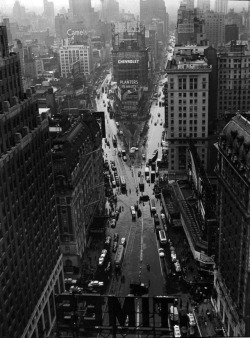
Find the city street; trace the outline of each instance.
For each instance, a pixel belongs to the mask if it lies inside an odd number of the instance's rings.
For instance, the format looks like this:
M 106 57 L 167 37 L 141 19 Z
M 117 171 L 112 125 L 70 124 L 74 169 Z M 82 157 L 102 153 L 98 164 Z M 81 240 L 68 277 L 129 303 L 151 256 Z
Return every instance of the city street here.
M 150 209 L 149 202 L 138 204 L 142 212 L 142 216 L 134 221 L 132 219 L 130 207 L 140 202 L 136 190 L 138 183 L 138 170 L 144 174 L 145 164 L 144 160 L 141 166 L 134 166 L 130 169 L 131 163 L 130 159 L 125 163 L 122 158 L 117 156 L 118 150 L 124 149 L 123 141 L 119 137 L 117 148 L 113 146 L 112 140 L 112 136 L 117 134 L 118 131 L 114 120 L 109 118 L 109 114 L 104 106 L 103 101 L 107 101 L 105 93 L 101 97 L 97 102 L 97 109 L 105 111 L 106 123 L 106 133 L 110 146 L 104 145 L 104 150 L 108 160 L 113 160 L 115 162 L 119 176 L 124 176 L 127 184 L 127 194 L 118 194 L 117 199 L 117 207 L 122 206 L 124 211 L 121 212 L 115 229 L 108 228 L 111 236 L 116 232 L 118 233 L 120 238 L 125 237 L 127 242 L 124 260 L 121 274 L 125 276 L 125 283 L 121 283 L 120 278 L 116 281 L 115 276 L 109 292 L 124 296 L 129 294 L 129 284 L 131 280 L 140 280 L 145 283 L 150 283 L 149 296 L 164 294 L 164 279 L 162 276 L 162 265 L 158 253 L 158 245 L 155 233 L 153 219 L 150 214 Z M 156 127 L 152 122 L 150 125 L 148 141 L 146 146 L 139 149 L 137 156 L 141 158 L 140 154 L 152 155 L 153 151 L 159 147 L 163 128 L 158 122 Z M 151 110 L 152 120 L 155 121 L 163 119 L 164 110 L 153 103 Z M 151 186 L 144 181 L 145 187 L 145 194 L 153 198 L 153 184 Z M 150 264 L 150 271 L 147 270 L 146 264 Z M 160 213 L 160 202 L 156 204 Z M 160 119 L 158 116 L 158 111 L 161 115 Z M 156 137 L 152 136 L 156 133 Z

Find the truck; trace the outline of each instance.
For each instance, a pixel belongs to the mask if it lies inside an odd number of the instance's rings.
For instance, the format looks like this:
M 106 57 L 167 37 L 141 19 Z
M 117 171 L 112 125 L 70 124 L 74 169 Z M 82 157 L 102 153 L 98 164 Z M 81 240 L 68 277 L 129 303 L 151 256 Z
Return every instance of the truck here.
M 124 250 L 125 250 L 124 246 L 120 244 L 118 247 L 117 252 L 116 250 L 115 261 L 115 268 L 117 269 L 121 269 L 124 256 Z
M 151 183 L 154 183 L 155 181 L 155 171 L 151 171 Z
M 140 176 L 139 188 L 140 192 L 144 192 L 144 186 L 143 175 Z

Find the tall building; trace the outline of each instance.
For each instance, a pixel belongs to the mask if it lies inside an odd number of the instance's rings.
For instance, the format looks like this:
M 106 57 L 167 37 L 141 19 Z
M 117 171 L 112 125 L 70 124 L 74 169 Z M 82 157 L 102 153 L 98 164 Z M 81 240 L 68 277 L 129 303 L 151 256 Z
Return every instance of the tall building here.
M 61 119 L 55 117 L 51 119 L 51 126 L 50 131 L 52 142 L 52 155 L 55 171 L 54 169 L 57 205 L 60 233 L 60 242 L 63 255 L 64 269 L 65 274 L 78 274 L 82 272 L 81 270 L 83 257 L 86 252 L 87 243 L 90 236 L 90 227 L 93 221 L 94 216 L 100 214 L 104 207 L 103 159 L 102 154 L 102 139 L 101 130 L 94 116 L 85 113 L 81 116 L 65 116 L 68 112 L 67 109 Z M 54 124 L 60 126 L 60 128 L 54 128 Z
M 55 321 L 54 294 L 64 290 L 62 259 L 60 251 L 58 225 L 55 195 L 48 119 L 44 116 L 39 116 L 37 103 L 34 93 L 30 88 L 24 95 L 21 87 L 20 68 L 17 55 L 8 55 L 8 51 L 5 47 L 4 57 L 0 55 L 0 76 L 5 85 L 0 87 L 1 104 L 0 109 L 0 237 L 1 256 L 0 295 L 1 300 L 0 311 L 1 318 L 0 325 L 0 337 L 42 337 L 49 336 Z M 6 28 L 1 26 L 0 31 L 6 38 Z M 1 50 L 4 49 L 2 39 L 0 39 Z
M 220 13 L 227 14 L 228 8 L 228 0 L 215 0 L 215 12 Z
M 223 13 L 219 13 L 211 11 L 208 11 L 204 13 L 205 26 L 205 33 L 210 45 L 216 48 L 219 46 L 224 45 L 225 41 L 225 14 Z
M 208 43 L 204 29 L 204 20 L 201 14 L 201 10 L 196 8 L 192 10 L 187 7 L 187 5 L 182 3 L 178 9 L 177 30 L 177 44 L 180 45 L 207 45 Z
M 210 9 L 210 0 L 197 0 L 197 8 L 201 9 L 203 12 L 211 10 Z
M 208 154 L 208 105 L 209 83 L 209 75 L 211 69 L 204 58 L 204 51 L 199 54 L 197 46 L 188 46 L 186 47 L 176 47 L 172 61 L 168 63 L 167 69 L 168 77 L 168 86 L 166 114 L 166 123 L 168 127 L 169 153 L 169 172 L 183 172 L 187 170 L 188 158 L 187 148 L 189 139 L 193 139 L 199 156 L 205 169 L 207 168 Z
M 239 40 L 239 29 L 236 24 L 227 24 L 229 25 L 225 25 L 225 41 L 226 45 L 227 43 L 232 41 L 232 40 L 236 41 Z
M 167 32 L 167 19 L 166 8 L 164 0 L 140 0 L 140 20 L 147 30 L 150 24 L 151 24 L 153 19 L 159 19 L 163 21 L 164 23 L 164 36 L 166 36 Z
M 92 27 L 96 22 L 94 21 L 98 18 L 95 15 L 94 10 L 91 6 L 91 0 L 70 0 L 69 3 L 69 12 L 71 13 L 72 19 L 83 20 L 86 28 Z
M 69 39 L 65 39 L 64 44 L 60 47 L 59 51 L 60 61 L 61 76 L 66 77 L 71 76 L 72 74 L 72 68 L 74 63 L 79 60 L 80 62 L 80 71 L 81 73 L 86 75 L 91 73 L 93 69 L 92 58 L 92 52 L 91 43 L 87 44 L 80 43 L 78 44 L 71 44 L 69 43 Z
M 214 286 L 217 292 L 214 301 L 215 307 L 223 321 L 227 336 L 236 337 L 250 337 L 250 319 L 249 315 L 250 299 L 250 276 L 249 272 L 250 258 L 249 254 L 250 236 L 250 126 L 250 122 L 238 114 L 230 120 L 230 122 L 223 129 L 216 147 L 218 155 L 217 160 L 216 172 L 218 179 L 217 202 L 218 209 L 219 233 L 218 268 L 217 273 L 215 273 Z
M 124 25 L 113 26 L 112 46 L 113 48 L 112 53 L 113 71 L 114 81 L 117 81 L 117 90 L 116 101 L 119 108 L 119 112 L 118 114 L 119 118 L 137 118 L 141 111 L 142 107 L 140 103 L 143 97 L 144 91 L 148 91 L 148 50 L 145 43 L 145 28 L 135 23 L 135 27 Z
M 103 1 L 103 20 L 109 22 L 115 22 L 119 21 L 119 2 L 115 0 L 107 0 Z
M 246 45 L 232 41 L 230 47 L 229 51 L 222 52 L 218 54 L 217 65 L 218 63 L 217 69 L 218 75 L 217 79 L 218 83 L 217 108 L 218 117 L 225 115 L 227 113 L 233 114 L 237 111 L 244 113 L 250 110 L 250 94 L 248 89 L 250 80 L 249 79 L 250 53 Z

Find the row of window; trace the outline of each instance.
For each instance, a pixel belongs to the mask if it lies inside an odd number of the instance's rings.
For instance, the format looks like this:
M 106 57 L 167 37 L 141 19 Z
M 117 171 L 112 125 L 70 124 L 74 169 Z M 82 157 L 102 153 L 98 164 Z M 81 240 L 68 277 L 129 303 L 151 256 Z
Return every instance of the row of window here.
M 189 104 L 193 105 L 194 104 L 198 104 L 198 100 L 196 99 L 192 100 L 194 99 L 190 99 L 189 102 Z M 180 104 L 184 104 L 184 105 L 188 104 L 186 99 L 182 100 L 179 100 L 178 103 Z M 202 102 L 202 104 L 206 104 L 206 99 L 203 99 Z M 174 104 L 174 100 L 170 100 L 170 104 Z
M 198 97 L 198 93 L 196 91 L 195 93 L 191 92 L 190 93 L 186 92 L 182 93 L 182 92 L 177 93 L 180 94 L 177 96 L 185 98 L 188 97 Z M 207 93 L 206 92 L 202 92 L 202 97 L 206 97 L 207 95 Z M 170 93 L 170 97 L 174 97 L 174 93 Z

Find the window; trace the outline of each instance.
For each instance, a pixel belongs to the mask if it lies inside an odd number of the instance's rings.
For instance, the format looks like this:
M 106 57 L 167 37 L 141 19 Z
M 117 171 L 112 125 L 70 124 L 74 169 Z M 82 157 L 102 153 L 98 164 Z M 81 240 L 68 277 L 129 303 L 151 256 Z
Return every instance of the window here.
M 197 89 L 198 83 L 198 79 L 196 78 L 190 78 L 190 89 L 192 90 Z
M 178 86 L 179 90 L 186 90 L 187 89 L 186 86 L 187 88 L 186 84 L 187 80 L 186 82 L 186 78 L 179 78 L 178 81 Z

